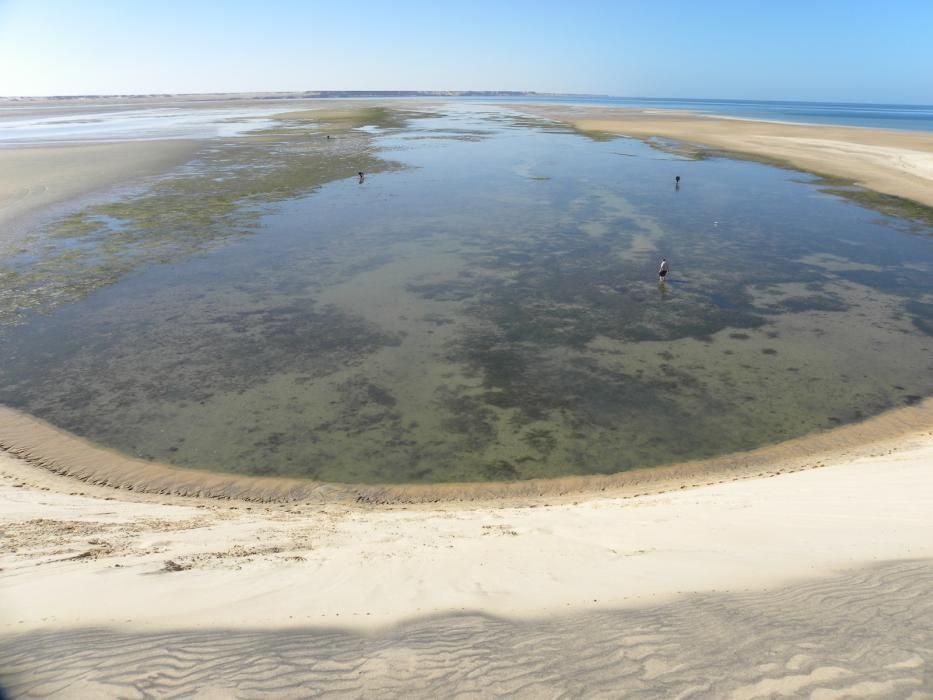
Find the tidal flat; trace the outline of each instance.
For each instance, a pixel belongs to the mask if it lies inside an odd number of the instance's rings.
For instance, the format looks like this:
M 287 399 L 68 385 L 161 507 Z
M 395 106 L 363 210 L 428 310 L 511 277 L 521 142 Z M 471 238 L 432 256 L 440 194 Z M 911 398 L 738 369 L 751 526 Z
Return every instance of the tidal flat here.
M 270 126 L 233 139 L 208 140 L 192 163 L 130 196 L 89 206 L 36 231 L 24 252 L 0 262 L 0 402 L 132 456 L 194 468 L 354 483 L 453 482 L 605 474 L 750 449 L 823 430 L 918 401 L 933 393 L 933 234 L 925 210 L 906 212 L 859 189 L 780 167 L 662 144 L 584 133 L 503 109 L 464 104 L 414 109 L 376 106 L 283 113 Z M 657 284 L 656 266 L 663 255 L 672 263 L 669 282 Z

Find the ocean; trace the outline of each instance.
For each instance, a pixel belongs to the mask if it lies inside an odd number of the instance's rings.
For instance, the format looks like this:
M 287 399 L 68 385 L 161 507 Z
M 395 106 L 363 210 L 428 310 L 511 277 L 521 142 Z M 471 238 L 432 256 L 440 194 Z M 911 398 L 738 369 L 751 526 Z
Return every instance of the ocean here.
M 596 96 L 549 96 L 541 95 L 516 98 L 461 98 L 467 100 L 484 102 L 561 104 L 600 107 L 643 108 L 682 110 L 720 116 L 762 120 L 913 131 L 933 131 L 933 105 L 917 105 L 784 101 L 622 97 Z

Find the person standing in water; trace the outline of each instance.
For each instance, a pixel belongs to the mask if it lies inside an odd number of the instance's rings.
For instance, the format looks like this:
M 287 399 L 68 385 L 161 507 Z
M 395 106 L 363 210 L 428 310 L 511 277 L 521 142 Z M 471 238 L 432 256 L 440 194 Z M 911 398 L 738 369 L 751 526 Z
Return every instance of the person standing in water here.
M 659 276 L 659 282 L 664 282 L 666 277 L 668 273 L 668 263 L 666 258 L 662 258 L 658 274 Z

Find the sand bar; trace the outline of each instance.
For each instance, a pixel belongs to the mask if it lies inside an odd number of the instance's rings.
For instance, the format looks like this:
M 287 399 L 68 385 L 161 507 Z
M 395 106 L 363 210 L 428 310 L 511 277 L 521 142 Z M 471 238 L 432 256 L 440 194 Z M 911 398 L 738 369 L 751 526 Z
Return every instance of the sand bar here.
M 53 207 L 109 188 L 130 186 L 141 179 L 162 173 L 189 160 L 199 144 L 196 140 L 171 140 L 127 141 L 111 143 L 45 145 L 8 147 L 0 148 L 0 245 L 8 243 L 21 228 L 18 224 L 23 219 L 36 213 L 50 210 L 53 215 L 57 210 Z
M 806 171 L 853 180 L 868 189 L 933 206 L 933 133 L 914 132 L 711 117 L 677 111 L 639 110 L 588 107 L 583 108 L 522 105 L 519 109 L 523 112 L 570 124 L 583 132 L 602 132 L 642 138 L 659 137 L 709 146 L 733 152 L 777 160 Z

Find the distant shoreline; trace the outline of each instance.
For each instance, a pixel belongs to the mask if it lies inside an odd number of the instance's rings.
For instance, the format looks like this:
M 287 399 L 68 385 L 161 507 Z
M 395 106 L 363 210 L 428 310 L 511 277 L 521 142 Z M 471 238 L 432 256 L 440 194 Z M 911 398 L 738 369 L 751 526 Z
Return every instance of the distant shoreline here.
M 139 98 L 144 99 L 164 98 L 245 99 L 292 99 L 313 98 L 392 97 L 485 96 L 502 97 L 525 96 L 613 100 L 639 102 L 679 103 L 688 102 L 715 104 L 733 104 L 768 105 L 787 104 L 803 106 L 828 104 L 849 107 L 864 107 L 933 109 L 933 105 L 914 103 L 842 102 L 810 100 L 675 97 L 626 96 L 591 93 L 574 93 L 544 92 L 529 90 L 452 90 L 324 90 L 170 93 L 162 92 L 140 93 L 64 94 L 52 95 L 0 95 L 0 102 L 34 101 L 87 100 Z
M 318 90 L 314 91 L 235 93 L 161 93 L 117 94 L 61 95 L 37 96 L 0 96 L 0 102 L 52 102 L 71 101 L 80 102 L 119 99 L 176 99 L 209 101 L 222 100 L 283 100 L 329 98 L 384 98 L 388 99 L 402 97 L 505 97 L 548 96 L 577 97 L 577 95 L 569 95 L 542 93 L 531 91 L 474 91 L 470 90 L 428 91 L 400 90 L 390 91 Z M 593 97 L 586 94 L 578 97 Z
M 0 115 L 16 115 L 20 110 L 66 108 L 79 109 L 88 105 L 102 108 L 118 106 L 124 107 L 160 105 L 208 106 L 224 103 L 242 106 L 298 102 L 319 103 L 331 100 L 398 100 L 402 101 L 433 100 L 490 100 L 497 105 L 529 101 L 540 106 L 585 107 L 688 112 L 696 115 L 819 125 L 830 125 L 914 132 L 933 133 L 933 105 L 810 101 L 794 100 L 758 100 L 713 98 L 627 97 L 598 94 L 500 90 L 306 90 L 291 91 L 228 93 L 167 93 L 0 96 Z

